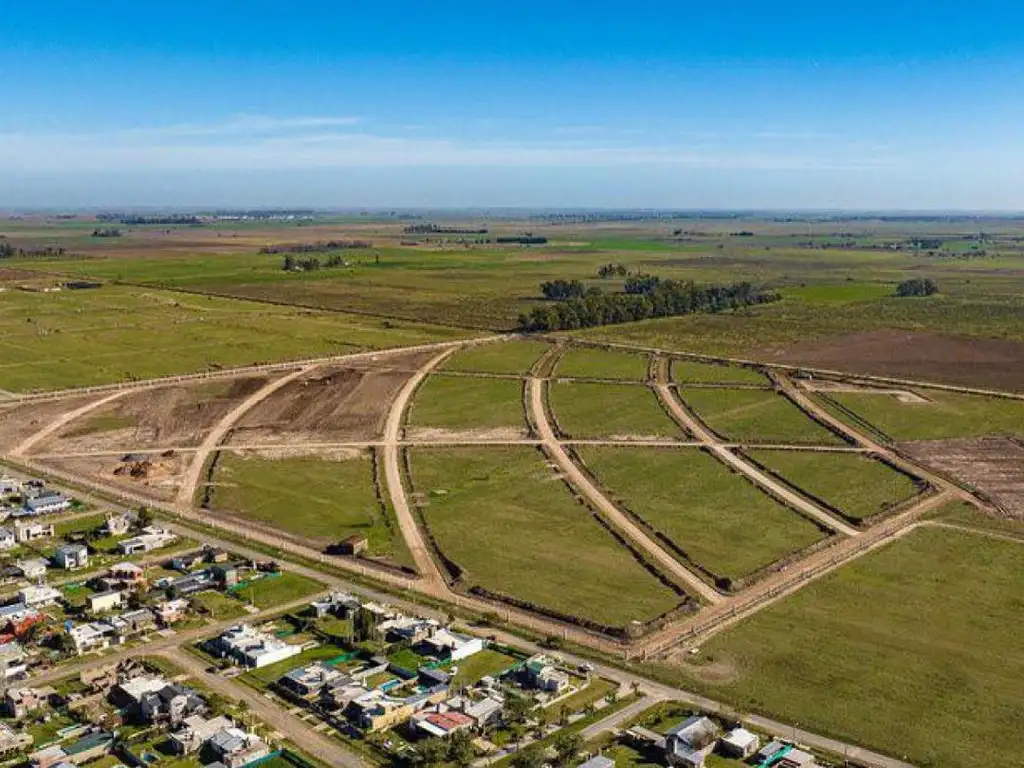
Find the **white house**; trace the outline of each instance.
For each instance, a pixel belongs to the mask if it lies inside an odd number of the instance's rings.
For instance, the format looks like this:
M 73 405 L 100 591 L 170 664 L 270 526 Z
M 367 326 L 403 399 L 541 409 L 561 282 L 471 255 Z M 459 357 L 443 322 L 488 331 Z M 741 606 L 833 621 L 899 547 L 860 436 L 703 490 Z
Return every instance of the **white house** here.
M 756 753 L 760 745 L 759 736 L 741 727 L 738 727 L 729 732 L 719 743 L 719 749 L 725 756 L 744 760 Z
M 40 607 L 55 603 L 60 599 L 61 595 L 60 591 L 47 585 L 33 585 L 21 589 L 18 592 L 19 601 L 27 607 Z
M 211 648 L 222 657 L 231 657 L 248 667 L 261 668 L 281 661 L 301 653 L 301 647 L 297 645 L 290 645 L 246 625 L 238 625 L 228 629 L 210 643 Z
M 706 758 L 714 749 L 718 740 L 719 730 L 718 726 L 708 718 L 694 715 L 666 731 L 665 751 L 668 764 L 680 768 L 703 768 Z
M 91 613 L 96 613 L 113 609 L 123 604 L 123 593 L 119 591 L 109 590 L 110 591 L 99 592 L 89 595 L 89 609 Z
M 105 622 L 92 622 L 92 623 L 75 626 L 70 629 L 69 634 L 79 655 L 92 650 L 106 648 L 119 640 L 113 627 Z
M 66 570 L 74 570 L 88 566 L 89 559 L 88 548 L 83 544 L 73 543 L 63 545 L 56 550 L 54 554 L 54 562 L 60 567 Z
M 41 558 L 28 558 L 17 560 L 14 565 L 26 579 L 34 579 L 44 577 L 47 571 L 48 564 L 46 560 Z
M 20 493 L 22 487 L 19 480 L 6 476 L 0 477 L 0 496 Z
M 40 538 L 51 537 L 54 535 L 54 527 L 52 523 L 45 524 L 37 522 L 29 522 L 18 520 L 14 524 L 16 540 L 20 543 L 24 543 L 33 541 Z
M 0 550 L 9 550 L 17 545 L 17 540 L 14 532 L 10 529 L 6 527 L 0 527 Z
M 49 514 L 63 511 L 67 509 L 71 506 L 71 500 L 63 494 L 53 491 L 45 491 L 36 496 L 27 498 L 24 503 L 24 508 L 26 512 L 32 515 L 36 515 Z
M 441 656 L 449 655 L 454 662 L 468 657 L 483 650 L 483 639 L 453 632 L 446 628 L 442 628 L 437 630 L 423 641 L 436 655 Z
M 144 528 L 140 535 L 118 542 L 118 548 L 123 555 L 131 555 L 148 552 L 165 547 L 177 540 L 176 535 L 164 529 L 153 526 Z

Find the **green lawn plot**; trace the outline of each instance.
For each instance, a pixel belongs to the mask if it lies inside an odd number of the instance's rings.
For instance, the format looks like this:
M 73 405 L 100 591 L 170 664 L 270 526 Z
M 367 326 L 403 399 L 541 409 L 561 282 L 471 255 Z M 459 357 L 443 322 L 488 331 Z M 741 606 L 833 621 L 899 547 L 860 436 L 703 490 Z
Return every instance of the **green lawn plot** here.
M 923 389 L 918 393 L 929 402 L 901 402 L 896 396 L 885 394 L 844 393 L 829 393 L 829 398 L 896 441 L 977 437 L 995 434 L 1006 434 L 1024 437 L 1024 401 Z
M 244 604 L 239 600 L 234 598 L 229 595 L 211 590 L 197 593 L 189 598 L 202 614 L 216 621 L 238 618 L 247 614 Z
M 470 346 L 457 352 L 443 363 L 442 370 L 461 372 L 519 375 L 525 375 L 534 364 L 551 346 L 547 343 L 526 340 L 522 341 L 517 340 Z
M 600 438 L 641 439 L 685 439 L 685 433 L 663 409 L 656 394 L 646 387 L 589 382 L 552 381 L 548 386 L 548 399 L 560 432 L 570 439 Z
M 1002 738 L 1019 730 L 1024 714 L 1024 603 L 1024 546 L 977 534 L 923 527 L 817 581 L 704 644 L 701 654 L 707 673 L 687 662 L 688 673 L 715 683 L 714 696 L 728 696 L 735 705 L 897 756 L 905 756 L 913 765 L 946 768 L 1010 765 Z
M 564 614 L 581 616 L 604 625 L 618 627 L 633 620 L 646 621 L 674 608 L 683 599 L 640 565 L 627 550 L 582 507 L 545 464 L 540 453 L 529 447 L 497 448 L 411 449 L 412 486 L 427 499 L 422 514 L 443 553 L 462 568 L 465 582 Z
M 323 644 L 282 661 L 259 669 L 253 669 L 240 676 L 241 680 L 257 688 L 264 689 L 285 674 L 293 669 L 306 666 L 315 662 L 331 662 L 345 658 L 352 652 L 348 649 L 330 644 Z
M 759 371 L 740 366 L 706 363 L 676 359 L 671 361 L 671 372 L 673 381 L 682 384 L 692 383 L 707 384 L 738 384 L 768 386 L 769 382 L 766 376 Z
M 54 537 L 61 538 L 73 533 L 83 533 L 94 530 L 104 525 L 106 518 L 104 514 L 97 514 L 66 520 L 58 520 L 54 522 Z
M 292 572 L 287 571 L 255 577 L 251 580 L 232 589 L 231 593 L 234 597 L 261 609 L 269 608 L 294 602 L 308 596 L 312 596 L 324 588 L 324 584 L 308 577 Z
M 650 360 L 646 354 L 582 347 L 571 347 L 564 353 L 555 366 L 554 375 L 560 377 L 605 379 L 635 381 L 642 381 L 646 379 Z
M 417 391 L 408 416 L 408 426 L 415 428 L 429 428 L 459 431 L 512 429 L 526 429 L 522 382 L 512 379 L 478 378 L 437 374 L 428 378 Z
M 474 684 L 484 677 L 497 675 L 516 665 L 521 660 L 491 648 L 485 648 L 484 650 L 456 662 L 454 666 L 458 667 L 458 671 L 454 677 L 453 684 L 457 686 L 461 685 L 470 686 Z
M 680 394 L 685 403 L 713 430 L 725 439 L 739 442 L 793 444 L 844 444 L 841 439 L 809 417 L 783 396 L 771 391 L 711 388 L 680 387 Z
M 790 484 L 837 509 L 847 518 L 860 520 L 885 511 L 916 495 L 922 490 L 922 486 L 910 477 L 871 457 L 853 453 L 823 453 L 807 451 L 765 450 L 747 450 L 748 456 L 782 477 Z
M 772 498 L 705 452 L 696 448 L 645 448 L 597 446 L 581 446 L 576 450 L 610 495 L 664 536 L 696 563 L 717 576 L 737 579 L 818 541 L 825 535 L 818 527 Z
M 407 557 L 404 545 L 393 533 L 382 513 L 373 483 L 373 465 L 369 452 L 339 453 L 334 459 L 311 456 L 271 459 L 223 451 L 216 465 L 210 504 L 211 509 L 256 521 L 294 535 L 323 542 L 335 542 L 355 533 L 366 535 L 368 542 L 368 555 L 399 558 Z
M 41 293 L 7 291 L 0 305 L 0 388 L 15 391 L 55 389 L 294 359 L 346 354 L 362 350 L 449 340 L 472 335 L 463 331 L 405 321 L 392 321 L 334 312 L 317 312 L 276 305 L 121 286 L 107 286 L 94 290 Z

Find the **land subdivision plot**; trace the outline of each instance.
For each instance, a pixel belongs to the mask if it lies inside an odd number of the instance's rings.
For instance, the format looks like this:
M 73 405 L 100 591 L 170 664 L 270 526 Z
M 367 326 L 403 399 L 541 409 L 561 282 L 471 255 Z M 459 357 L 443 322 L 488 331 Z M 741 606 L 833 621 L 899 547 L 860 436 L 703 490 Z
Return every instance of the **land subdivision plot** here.
M 441 371 L 490 374 L 497 375 L 526 375 L 533 365 L 550 347 L 549 343 L 527 340 L 515 340 L 466 348 L 455 353 L 439 367 Z
M 53 455 L 32 459 L 33 464 L 78 478 L 84 478 L 103 485 L 116 487 L 140 496 L 162 502 L 170 502 L 175 498 L 191 460 L 191 452 L 168 451 L 160 453 L 152 453 L 144 456 L 111 454 L 68 456 Z
M 699 448 L 663 448 L 579 446 L 577 452 L 611 497 L 656 533 L 668 551 L 725 587 L 740 586 L 745 579 L 761 569 L 788 558 L 825 539 L 828 533 L 776 500 Z
M 350 442 L 368 442 L 381 437 L 391 401 L 411 375 L 436 352 L 416 352 L 385 357 L 378 361 L 324 366 L 283 386 L 244 415 L 233 428 L 226 442 L 230 445 L 301 445 L 309 443 Z
M 862 393 L 840 392 L 819 395 L 822 401 L 837 408 L 838 415 L 854 422 L 861 420 L 865 421 L 886 437 L 894 442 L 979 437 L 1004 434 L 1024 438 L 1024 401 L 1013 399 L 958 393 L 923 388 L 917 391 L 927 402 L 908 402 L 894 395 L 867 391 Z
M 660 440 L 684 440 L 686 435 L 663 410 L 655 393 L 645 386 L 607 383 L 552 381 L 548 388 L 548 399 L 559 433 L 570 439 L 609 439 L 629 441 Z
M 958 768 L 1007 764 L 1002 737 L 1018 732 L 1024 713 L 1024 627 L 1019 597 L 1024 591 L 1024 545 L 981 534 L 924 526 L 827 576 L 707 642 L 696 655 L 680 661 L 677 667 L 690 679 L 701 680 L 712 695 L 728 696 L 739 706 L 908 759 L 914 764 Z
M 680 387 L 679 391 L 682 399 L 712 430 L 724 439 L 738 442 L 809 445 L 844 445 L 843 440 L 805 414 L 789 400 L 774 392 L 744 389 Z
M 746 385 L 754 387 L 769 387 L 769 381 L 762 371 L 743 366 L 699 362 L 677 358 L 671 360 L 671 378 L 675 383 L 684 384 Z
M 92 394 L 90 395 L 73 395 L 59 399 L 20 403 L 0 404 L 0 453 L 8 452 L 52 423 L 61 416 L 72 412 L 90 403 L 101 399 L 102 395 Z
M 822 503 L 849 521 L 858 523 L 893 510 L 926 490 L 928 485 L 872 457 L 855 453 L 821 452 L 810 451 L 757 449 L 745 451 L 745 455 L 809 497 Z
M 522 380 L 501 378 L 482 378 L 433 374 L 427 378 L 415 393 L 407 418 L 406 436 L 410 439 L 520 439 L 527 435 L 523 388 L 524 384 Z
M 382 505 L 376 487 L 374 459 L 371 450 L 331 449 L 274 448 L 261 450 L 222 450 L 212 463 L 209 482 L 199 490 L 198 503 L 215 515 L 225 515 L 281 534 L 318 549 L 359 533 L 367 538 L 367 556 L 404 563 L 408 557 L 395 525 Z
M 74 420 L 47 440 L 35 446 L 32 452 L 43 455 L 67 455 L 105 452 L 136 453 L 151 450 L 163 451 L 169 448 L 189 448 L 198 446 L 206 433 L 237 405 L 270 381 L 270 376 L 245 376 L 233 379 L 193 382 L 156 387 L 147 387 L 130 392 Z
M 423 523 L 459 588 L 505 597 L 525 607 L 562 617 L 575 617 L 589 625 L 620 630 L 635 621 L 643 623 L 674 611 L 688 598 L 656 575 L 585 506 L 577 501 L 559 477 L 552 473 L 538 450 L 525 446 L 435 449 L 407 448 L 412 483 Z
M 565 351 L 555 366 L 554 376 L 565 378 L 602 379 L 632 381 L 642 381 L 646 378 L 649 362 L 646 354 L 586 347 L 571 347 Z

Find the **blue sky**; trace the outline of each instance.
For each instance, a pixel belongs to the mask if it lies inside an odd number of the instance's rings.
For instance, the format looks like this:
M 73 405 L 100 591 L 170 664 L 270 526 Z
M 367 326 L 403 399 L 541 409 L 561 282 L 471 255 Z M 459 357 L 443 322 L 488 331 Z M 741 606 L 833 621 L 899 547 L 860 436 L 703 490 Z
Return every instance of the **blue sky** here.
M 175 4 L 109 1 L 9 3 L 0 28 L 0 206 L 202 205 L 664 207 L 1024 209 L 1024 8 L 1013 2 L 739 2 L 698 3 L 637 1 L 621 4 L 520 0 L 516 3 L 220 2 Z

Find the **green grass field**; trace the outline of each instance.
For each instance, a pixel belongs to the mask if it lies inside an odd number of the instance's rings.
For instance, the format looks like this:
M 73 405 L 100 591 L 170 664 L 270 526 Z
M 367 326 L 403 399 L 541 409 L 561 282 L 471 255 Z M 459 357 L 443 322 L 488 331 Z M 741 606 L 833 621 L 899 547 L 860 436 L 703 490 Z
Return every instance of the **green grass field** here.
M 877 460 L 857 454 L 839 453 L 816 453 L 805 451 L 758 450 L 749 452 L 752 458 L 776 472 L 792 484 L 839 509 L 849 518 L 862 519 L 882 512 L 917 494 L 919 489 L 912 479 Z
M 231 590 L 235 597 L 260 609 L 270 608 L 289 603 L 314 594 L 324 589 L 324 584 L 302 575 L 292 572 L 283 572 L 255 579 L 248 584 Z
M 753 369 L 736 366 L 709 364 L 677 359 L 672 361 L 671 365 L 672 379 L 681 384 L 692 383 L 743 384 L 767 386 L 769 382 L 763 374 Z
M 435 428 L 464 431 L 496 429 L 526 429 L 523 395 L 523 383 L 512 379 L 478 378 L 436 374 L 428 378 L 416 393 L 408 415 L 408 426 L 415 428 Z
M 435 326 L 334 313 L 322 313 L 257 303 L 118 286 L 109 286 L 95 290 L 42 293 L 6 291 L 0 304 L 0 389 L 23 391 L 55 389 L 294 359 L 345 354 L 363 350 L 448 340 L 469 335 L 465 332 Z
M 368 537 L 368 554 L 405 561 L 408 556 L 400 537 L 394 536 L 382 516 L 373 485 L 373 467 L 368 453 L 360 453 L 353 458 L 334 460 L 309 456 L 271 460 L 226 451 L 221 454 L 215 474 L 211 508 L 270 526 L 295 535 L 325 543 L 336 542 L 356 532 Z
M 190 599 L 195 605 L 200 606 L 207 611 L 210 618 L 217 621 L 234 619 L 247 615 L 244 605 L 240 601 L 220 592 L 206 591 L 193 595 Z
M 641 354 L 581 347 L 570 347 L 557 363 L 553 375 L 558 377 L 606 379 L 635 381 L 642 381 L 646 378 L 648 369 L 648 356 Z
M 992 434 L 1009 434 L 1024 438 L 1024 401 L 1013 400 L 922 389 L 921 393 L 930 403 L 902 403 L 893 396 L 881 394 L 839 393 L 830 394 L 831 398 L 898 441 L 974 437 Z
M 605 625 L 622 626 L 633 620 L 645 621 L 672 609 L 681 599 L 641 567 L 569 492 L 544 463 L 541 454 L 529 447 L 504 448 L 412 449 L 411 459 L 413 487 L 428 498 L 423 514 L 444 553 L 463 568 L 466 582 L 564 613 L 582 616 Z
M 458 671 L 455 675 L 453 683 L 457 686 L 462 685 L 468 686 L 473 685 L 485 676 L 499 674 L 515 665 L 520 660 L 491 648 L 485 648 L 484 650 L 457 662 Z
M 711 689 L 742 706 L 902 757 L 919 766 L 950 768 L 1011 764 L 1017 756 L 1006 753 L 1004 736 L 1018 732 L 1024 713 L 1024 620 L 1024 546 L 975 534 L 922 528 L 818 581 L 706 643 L 700 655 L 707 667 L 688 667 L 688 674 L 719 682 Z
M 648 448 L 582 446 L 577 450 L 605 489 L 653 528 L 666 536 L 696 562 L 717 575 L 737 579 L 821 539 L 824 535 L 817 527 L 763 493 L 708 454 L 698 449 Z
M 548 395 L 551 408 L 562 432 L 570 438 L 577 439 L 620 436 L 624 437 L 671 439 L 685 439 L 685 433 L 663 410 L 655 393 L 646 387 L 588 382 L 574 382 L 554 381 L 549 384 Z
M 976 508 L 964 502 L 953 502 L 944 506 L 933 515 L 934 519 L 940 522 L 1004 536 L 1009 536 L 1020 539 L 1024 542 L 1024 521 L 993 517 L 983 513 Z
M 842 444 L 842 440 L 812 420 L 782 396 L 770 391 L 697 388 L 680 388 L 680 395 L 688 406 L 713 430 L 726 439 L 739 442 L 793 444 Z
M 510 341 L 498 343 L 477 345 L 460 350 L 443 363 L 442 370 L 461 372 L 519 375 L 527 373 L 533 365 L 550 347 L 548 343 L 531 341 Z

